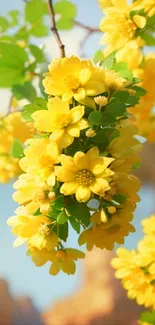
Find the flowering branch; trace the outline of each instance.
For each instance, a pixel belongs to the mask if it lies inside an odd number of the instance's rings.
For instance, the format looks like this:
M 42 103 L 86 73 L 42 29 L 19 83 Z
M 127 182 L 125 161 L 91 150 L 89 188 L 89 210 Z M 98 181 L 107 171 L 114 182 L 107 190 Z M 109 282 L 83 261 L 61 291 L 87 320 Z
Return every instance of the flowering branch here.
M 62 42 L 59 34 L 56 27 L 55 15 L 53 7 L 53 3 L 52 0 L 47 0 L 47 4 L 49 12 L 51 19 L 51 30 L 53 33 L 57 42 L 60 52 L 60 55 L 62 58 L 65 57 L 65 46 Z

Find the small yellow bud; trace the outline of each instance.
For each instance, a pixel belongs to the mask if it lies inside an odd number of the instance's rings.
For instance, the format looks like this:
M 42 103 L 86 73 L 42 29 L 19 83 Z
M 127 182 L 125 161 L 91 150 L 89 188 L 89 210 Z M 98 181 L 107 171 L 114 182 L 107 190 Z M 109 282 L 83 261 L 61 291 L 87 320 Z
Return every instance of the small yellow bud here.
M 54 192 L 50 192 L 48 195 L 48 196 L 50 200 L 54 200 L 56 197 L 55 193 Z
M 107 216 L 103 208 L 101 211 L 101 219 L 103 223 L 106 223 L 108 220 Z
M 131 95 L 135 95 L 136 91 L 133 89 L 128 89 L 128 93 Z
M 94 137 L 96 134 L 96 132 L 92 129 L 91 128 L 86 131 L 86 136 L 89 137 Z
M 94 98 L 95 103 L 101 106 L 103 106 L 107 105 L 108 101 L 107 97 L 103 96 L 98 96 Z
M 111 214 L 115 214 L 116 212 L 116 208 L 113 206 L 109 206 L 108 208 L 108 212 Z
M 58 250 L 56 254 L 56 258 L 57 258 L 62 261 L 64 261 L 66 259 L 67 255 L 65 251 L 63 250 Z

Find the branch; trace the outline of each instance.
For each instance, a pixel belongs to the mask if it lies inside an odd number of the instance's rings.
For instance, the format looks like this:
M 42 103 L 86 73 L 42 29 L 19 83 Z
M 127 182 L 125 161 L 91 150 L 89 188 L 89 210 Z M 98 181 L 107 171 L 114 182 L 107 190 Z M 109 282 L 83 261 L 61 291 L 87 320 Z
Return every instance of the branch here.
M 84 29 L 88 31 L 90 33 L 88 34 L 100 32 L 102 31 L 97 27 L 91 27 L 75 20 L 73 20 L 73 21 L 75 25 Z
M 52 0 L 47 0 L 47 4 L 51 20 L 51 30 L 53 33 L 57 42 L 60 52 L 60 54 L 61 58 L 65 57 L 65 47 L 61 40 L 61 39 L 56 27 L 55 15 L 53 7 L 53 3 Z

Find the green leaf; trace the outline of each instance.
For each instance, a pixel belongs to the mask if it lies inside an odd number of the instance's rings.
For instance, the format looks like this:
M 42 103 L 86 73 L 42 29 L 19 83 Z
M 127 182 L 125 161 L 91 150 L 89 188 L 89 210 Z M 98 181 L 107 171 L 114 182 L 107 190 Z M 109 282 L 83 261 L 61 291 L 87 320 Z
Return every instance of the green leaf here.
M 127 196 L 122 194 L 116 194 L 113 196 L 113 200 L 119 203 L 120 204 L 124 204 L 126 202 L 127 198 Z
M 25 10 L 25 17 L 28 22 L 33 23 L 40 20 L 45 14 L 48 14 L 48 11 L 47 6 L 45 2 L 41 0 L 31 0 L 26 3 Z
M 93 58 L 94 63 L 97 64 L 99 62 L 104 60 L 104 56 L 102 51 L 100 50 L 98 50 L 95 54 Z
M 59 231 L 59 235 L 60 239 L 61 239 L 66 242 L 66 241 L 68 237 L 68 222 L 66 222 L 62 225 L 59 225 L 59 229 L 58 227 Z
M 115 53 L 114 51 L 112 54 L 111 54 L 102 61 L 101 62 L 101 66 L 104 68 L 111 69 L 115 63 L 116 62 Z
M 121 70 L 118 72 L 121 77 L 123 78 L 131 81 L 133 77 L 133 75 L 132 71 L 128 70 Z
M 144 32 L 141 36 L 144 41 L 145 41 L 145 45 L 150 46 L 154 46 L 155 44 L 155 37 L 154 36 L 150 34 L 145 32 L 145 34 Z
M 104 115 L 110 114 L 110 115 L 114 117 L 112 118 L 120 117 L 124 115 L 125 112 L 126 114 L 126 105 L 125 103 L 121 101 L 119 102 L 120 101 L 115 101 L 115 99 L 112 99 L 108 105 L 107 106 L 105 110 L 105 113 L 103 114 L 102 121 L 104 121 Z
M 71 201 L 66 205 L 66 209 L 70 215 L 72 217 L 79 220 L 80 221 L 86 226 L 88 226 L 90 223 L 90 213 L 89 209 L 85 204 L 76 202 L 77 201 Z
M 102 113 L 98 111 L 94 111 L 90 113 L 88 118 L 91 123 L 95 125 L 99 125 L 102 124 Z
M 33 104 L 29 104 L 24 106 L 22 112 L 22 117 L 28 122 L 33 122 L 33 120 L 31 116 L 35 111 L 42 110 L 46 110 L 47 108 L 47 101 L 45 99 L 41 98 L 36 98 L 34 103 Z
M 54 10 L 55 14 L 57 14 L 61 15 L 61 17 L 72 19 L 74 19 L 76 16 L 76 5 L 73 3 L 67 0 L 61 0 L 63 1 L 59 1 L 54 4 Z
M 69 220 L 70 223 L 73 229 L 79 234 L 80 232 L 80 223 L 74 218 L 70 217 Z
M 64 224 L 68 221 L 68 217 L 66 213 L 64 212 L 66 211 L 62 211 L 61 214 L 60 212 L 57 218 L 57 223 L 60 224 Z
M 113 71 L 114 69 L 117 73 L 118 72 L 122 70 L 127 70 L 127 63 L 125 62 L 118 62 L 113 65 Z
M 0 61 L 0 88 L 9 88 L 13 85 L 18 83 L 22 83 L 24 80 L 24 75 L 21 71 L 21 70 L 15 67 L 9 66 L 5 66 L 1 59 Z
M 14 37 L 15 35 L 16 40 L 23 40 L 28 41 L 29 35 L 29 29 L 28 31 L 27 26 L 23 26 L 22 28 L 18 28 L 20 29 L 15 33 Z
M 45 57 L 45 56 L 42 50 L 37 46 L 33 44 L 29 45 L 29 48 L 31 53 L 36 60 L 40 63 L 40 62 L 44 62 L 46 60 Z
M 31 102 L 35 99 L 36 95 L 36 91 L 31 82 L 26 82 L 22 85 L 14 85 L 12 88 L 12 92 L 14 96 L 15 96 L 17 100 L 20 100 L 24 98 L 28 99 Z
M 18 24 L 19 12 L 18 10 L 13 10 L 9 12 L 9 17 L 10 15 L 11 19 L 10 27 L 16 26 Z
M 20 69 L 24 67 L 25 62 L 28 60 L 28 56 L 25 50 L 17 45 L 9 43 L 4 42 L 0 42 L 0 60 L 4 59 L 3 60 L 4 63 L 5 61 L 6 66 L 10 66 L 10 65 Z
M 48 35 L 49 31 L 47 27 L 45 25 L 41 24 L 37 24 L 36 26 L 36 23 L 34 27 L 32 27 L 32 28 L 29 32 L 30 36 L 32 34 L 34 36 L 39 37 L 43 37 Z
M 92 139 L 93 142 L 96 143 L 107 144 L 108 142 L 108 138 L 110 130 L 107 128 L 106 128 L 102 130 L 97 132 L 97 133 Z
M 12 145 L 12 148 L 11 153 L 12 157 L 16 158 L 20 158 L 24 156 L 23 152 L 23 148 L 22 144 L 19 139 L 15 139 Z
M 146 323 L 153 325 L 155 325 L 155 313 L 154 309 L 151 313 L 151 311 L 145 312 L 140 315 L 140 321 Z
M 0 16 L 0 32 L 4 32 L 8 29 L 9 25 L 9 23 L 7 19 L 2 16 Z
M 113 93 L 112 98 L 118 99 L 118 100 L 122 102 L 126 102 L 129 97 L 129 92 L 127 91 L 117 91 Z
M 135 95 L 139 97 L 144 96 L 147 92 L 144 88 L 137 86 L 132 87 L 133 90 L 135 90 Z
M 69 30 L 69 29 L 73 28 L 74 24 L 73 21 L 65 18 L 61 18 L 57 21 L 56 25 L 57 27 L 57 29 L 62 30 Z
M 55 210 L 61 211 L 64 207 L 65 199 L 64 201 L 64 196 L 62 195 L 58 197 L 52 202 L 52 208 L 55 212 Z
M 131 106 L 134 106 L 139 103 L 140 98 L 139 97 L 134 95 L 135 96 L 129 96 L 129 97 L 126 103 Z

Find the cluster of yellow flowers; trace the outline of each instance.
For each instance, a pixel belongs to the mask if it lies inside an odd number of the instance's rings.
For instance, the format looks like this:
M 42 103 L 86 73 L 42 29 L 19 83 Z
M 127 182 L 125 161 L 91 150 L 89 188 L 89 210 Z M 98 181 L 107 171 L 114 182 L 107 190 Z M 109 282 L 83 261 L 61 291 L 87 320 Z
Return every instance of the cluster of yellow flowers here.
M 94 66 L 90 60 L 81 60 L 74 56 L 69 58 L 55 59 L 49 66 L 49 70 L 46 74 L 43 83 L 46 92 L 49 96 L 47 106 L 43 109 L 36 110 L 31 114 L 36 132 L 36 136 L 29 140 L 24 151 L 24 156 L 20 161 L 20 167 L 24 172 L 13 185 L 16 190 L 13 196 L 14 200 L 21 205 L 16 211 L 16 216 L 9 218 L 8 224 L 13 227 L 13 232 L 17 237 L 14 246 L 18 246 L 26 242 L 28 246 L 28 253 L 37 266 L 43 265 L 47 262 L 52 262 L 50 269 L 50 274 L 55 275 L 61 270 L 68 274 L 73 274 L 75 270 L 75 260 L 84 257 L 84 252 L 71 248 L 65 248 L 63 242 L 67 241 L 69 223 L 79 235 L 79 245 L 86 244 L 89 251 L 95 246 L 111 250 L 116 242 L 122 244 L 125 236 L 134 231 L 134 227 L 130 224 L 139 197 L 137 193 L 141 184 L 135 176 L 131 175 L 132 169 L 136 167 L 139 162 L 139 152 L 142 146 L 136 138 L 137 129 L 128 118 L 126 109 L 130 104 L 132 97 L 133 84 L 114 71 Z
M 0 183 L 6 183 L 12 179 L 20 174 L 21 170 L 19 166 L 19 159 L 17 158 L 13 158 L 11 152 L 12 147 L 14 139 L 18 139 L 23 143 L 29 138 L 32 136 L 33 130 L 32 125 L 26 123 L 21 117 L 21 113 L 19 112 L 13 112 L 15 113 L 11 113 L 5 117 L 1 117 L 0 122 Z
M 143 220 L 142 223 L 143 227 L 143 231 L 145 235 L 143 239 L 138 244 L 137 250 L 130 251 L 121 247 L 117 251 L 117 257 L 112 260 L 112 265 L 116 270 L 116 277 L 122 280 L 123 287 L 128 291 L 128 297 L 131 299 L 136 299 L 137 303 L 146 307 L 151 307 L 155 310 L 155 215 L 150 216 L 152 217 Z
M 127 62 L 128 68 L 132 70 L 135 76 L 142 80 L 141 84 L 147 92 L 138 105 L 130 110 L 131 113 L 135 115 L 136 119 L 134 123 L 136 124 L 139 130 L 139 134 L 147 138 L 149 142 L 155 142 L 155 115 L 152 110 L 155 104 L 155 94 L 154 90 L 155 80 L 155 55 L 151 53 L 145 56 L 143 49 L 147 42 L 147 38 L 152 39 L 153 37 L 148 31 L 152 21 L 154 25 L 155 11 L 155 0 L 137 0 L 130 4 L 128 4 L 127 0 L 98 0 L 101 6 L 105 15 L 100 24 L 100 29 L 105 33 L 101 40 L 101 44 L 106 44 L 108 45 L 104 51 L 105 57 L 114 51 L 117 51 L 116 56 L 117 62 Z

